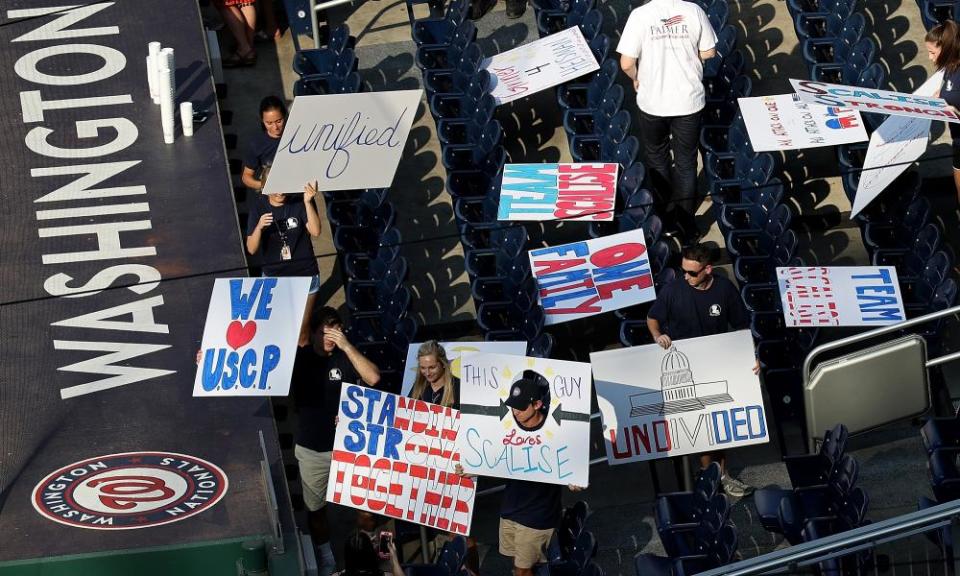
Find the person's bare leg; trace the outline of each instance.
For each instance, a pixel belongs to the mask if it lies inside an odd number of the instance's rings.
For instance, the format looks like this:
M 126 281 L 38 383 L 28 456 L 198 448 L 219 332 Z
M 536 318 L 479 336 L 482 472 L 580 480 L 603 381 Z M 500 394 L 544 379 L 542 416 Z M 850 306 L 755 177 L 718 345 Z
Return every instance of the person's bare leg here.
M 254 39 L 256 31 L 257 14 L 256 7 L 254 4 L 239 7 L 245 27 L 245 31 L 248 44 L 250 46 L 250 50 L 254 50 Z
M 534 576 L 534 571 L 530 568 L 521 568 L 514 566 L 514 576 Z
M 280 32 L 276 17 L 275 9 L 273 0 L 258 0 L 258 4 L 260 7 L 264 25 L 263 29 L 268 38 L 276 39 L 280 37 Z
M 236 43 L 236 53 L 241 56 L 248 56 L 253 52 L 253 47 L 247 36 L 246 25 L 243 14 L 240 9 L 234 6 L 222 6 L 218 4 L 222 16 L 225 23 Z

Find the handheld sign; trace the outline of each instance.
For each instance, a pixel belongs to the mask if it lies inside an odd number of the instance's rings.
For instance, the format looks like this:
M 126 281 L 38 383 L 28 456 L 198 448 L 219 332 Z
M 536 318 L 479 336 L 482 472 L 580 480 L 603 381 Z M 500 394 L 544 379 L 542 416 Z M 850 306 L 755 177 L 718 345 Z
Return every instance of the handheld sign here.
M 488 71 L 493 77 L 492 93 L 498 105 L 516 100 L 576 78 L 600 68 L 588 44 L 577 25 L 567 29 L 534 41 L 486 59 L 482 62 L 480 68 Z
M 797 149 L 845 144 L 866 141 L 868 137 L 859 114 L 856 110 L 833 106 L 823 106 L 801 102 L 796 94 L 784 94 L 758 97 L 739 98 L 738 103 L 754 150 L 758 152 Z
M 457 341 L 453 342 L 439 342 L 440 346 L 444 349 L 450 362 L 450 371 L 452 375 L 459 377 L 461 370 L 461 360 L 463 355 L 478 352 L 505 354 L 521 356 L 525 356 L 527 351 L 527 342 L 515 341 Z M 401 389 L 401 394 L 405 396 L 409 395 L 415 381 L 419 368 L 417 353 L 421 343 L 411 343 L 408 347 Z
M 736 332 L 675 341 L 668 351 L 656 344 L 592 353 L 590 357 L 597 389 L 598 403 L 603 420 L 603 434 L 609 464 L 613 465 L 769 442 L 769 437 L 759 379 L 752 371 L 755 362 L 752 338 L 748 329 Z
M 331 502 L 463 535 L 469 534 L 476 489 L 475 480 L 452 473 L 460 459 L 456 446 L 461 415 L 456 410 L 369 388 L 343 383 L 339 414 L 326 498 Z
M 960 119 L 942 98 L 851 86 L 839 85 L 813 81 L 807 81 L 791 79 L 791 84 L 802 101 L 814 104 L 852 108 L 860 111 L 944 121 L 954 123 L 960 123 Z
M 557 219 L 592 221 L 613 221 L 619 164 L 553 164 L 508 164 L 504 166 L 497 219 L 509 221 L 535 221 Z
M 313 95 L 295 97 L 270 171 L 263 189 L 266 194 L 302 192 L 305 182 L 318 180 L 320 190 L 345 190 L 371 188 L 386 188 L 391 185 L 422 94 L 421 89 L 351 94 Z
M 529 357 L 481 353 L 465 355 L 461 361 L 461 429 L 457 442 L 464 470 L 475 474 L 556 484 L 570 484 L 586 487 L 589 480 L 589 454 L 591 383 L 590 364 Z
M 890 116 L 872 134 L 850 214 L 851 219 L 857 215 L 925 152 L 929 143 L 930 119 Z M 935 94 L 939 89 L 943 80 L 943 71 L 934 74 L 915 91 L 916 95 L 929 96 Z
M 903 321 L 906 317 L 895 267 L 860 266 L 856 267 L 777 267 L 777 273 L 783 311 L 786 325 L 793 327 L 844 326 L 883 326 Z
M 221 278 L 215 280 L 207 316 L 193 392 L 193 396 L 284 396 L 288 394 L 301 323 L 311 280 L 307 277 L 261 278 Z
M 656 298 L 643 229 L 635 230 L 574 243 L 529 251 L 531 268 L 539 290 L 539 301 L 546 315 L 545 324 L 550 325 L 586 317 L 653 300 Z

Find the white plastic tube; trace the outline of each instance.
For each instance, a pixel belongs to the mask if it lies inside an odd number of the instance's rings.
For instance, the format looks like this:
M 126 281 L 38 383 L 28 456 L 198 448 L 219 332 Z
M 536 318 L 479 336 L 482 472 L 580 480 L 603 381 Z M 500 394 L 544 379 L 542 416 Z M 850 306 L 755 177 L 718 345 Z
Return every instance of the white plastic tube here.
M 155 104 L 159 104 L 159 91 L 158 72 L 160 68 L 160 57 L 161 46 L 160 42 L 149 42 L 148 47 L 147 66 L 148 84 L 151 98 Z
M 172 144 L 174 141 L 174 97 L 173 72 L 166 68 L 162 68 L 159 73 L 159 84 L 160 100 L 161 122 L 164 140 L 165 144 Z
M 180 104 L 180 115 L 182 128 L 184 136 L 189 137 L 193 135 L 193 109 L 192 102 L 187 101 Z

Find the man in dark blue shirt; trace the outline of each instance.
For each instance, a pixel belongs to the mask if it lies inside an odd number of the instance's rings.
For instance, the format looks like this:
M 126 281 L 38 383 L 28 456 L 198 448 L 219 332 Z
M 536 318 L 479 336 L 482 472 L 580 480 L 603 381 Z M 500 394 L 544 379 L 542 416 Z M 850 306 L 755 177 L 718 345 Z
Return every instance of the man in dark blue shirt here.
M 647 317 L 647 325 L 656 343 L 665 349 L 669 349 L 675 340 L 719 334 L 750 327 L 750 319 L 736 287 L 728 279 L 712 275 L 713 251 L 701 243 L 684 249 L 682 255 L 683 278 L 678 278 L 661 290 Z M 754 488 L 726 474 L 725 457 L 723 451 L 700 455 L 701 467 L 705 468 L 714 460 L 718 460 L 723 471 L 722 482 L 725 491 L 731 496 L 742 497 L 754 492 Z M 759 366 L 754 365 L 754 372 L 758 372 Z

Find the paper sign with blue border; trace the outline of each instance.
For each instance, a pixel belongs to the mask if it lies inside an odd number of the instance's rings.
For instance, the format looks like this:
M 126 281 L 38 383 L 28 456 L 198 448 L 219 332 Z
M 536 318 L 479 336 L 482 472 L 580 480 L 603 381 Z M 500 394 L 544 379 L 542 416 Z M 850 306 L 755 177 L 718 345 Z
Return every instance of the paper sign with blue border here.
M 460 413 L 453 409 L 370 388 L 344 383 L 341 388 L 339 416 L 331 462 L 326 498 L 330 502 L 462 535 L 469 534 L 476 491 L 476 480 L 454 474 L 455 467 L 460 459 L 456 444 L 461 424 Z
M 531 268 L 538 287 L 539 301 L 545 313 L 545 324 L 550 325 L 586 317 L 654 300 L 656 297 L 643 229 L 638 229 L 595 239 L 529 251 Z
M 753 372 L 755 362 L 753 342 L 749 329 L 729 333 L 675 341 L 668 351 L 656 344 L 592 353 L 590 357 L 603 424 L 602 430 L 608 461 L 611 465 L 713 451 L 769 442 L 769 434 L 759 379 Z
M 476 353 L 465 355 L 461 361 L 461 426 L 457 444 L 465 471 L 481 475 L 557 484 L 588 485 L 591 387 L 590 364 L 510 355 Z
M 309 277 L 220 278 L 215 281 L 208 310 L 193 393 L 194 396 L 284 396 L 288 394 L 301 323 L 311 280 Z
M 792 327 L 851 326 L 882 326 L 905 321 L 905 312 L 896 269 L 890 266 L 853 266 L 849 267 L 777 267 L 777 274 L 782 306 L 786 325 Z
M 535 164 L 508 164 L 504 167 L 498 211 L 498 219 L 502 221 L 538 221 L 555 219 L 589 221 L 609 221 L 613 219 L 619 165 L 615 163 L 598 164 L 576 163 L 561 164 L 551 163 Z
M 960 118 L 942 98 L 851 86 L 831 84 L 822 82 L 790 79 L 791 85 L 802 101 L 814 104 L 852 108 L 859 111 L 944 121 L 954 123 L 960 123 Z

